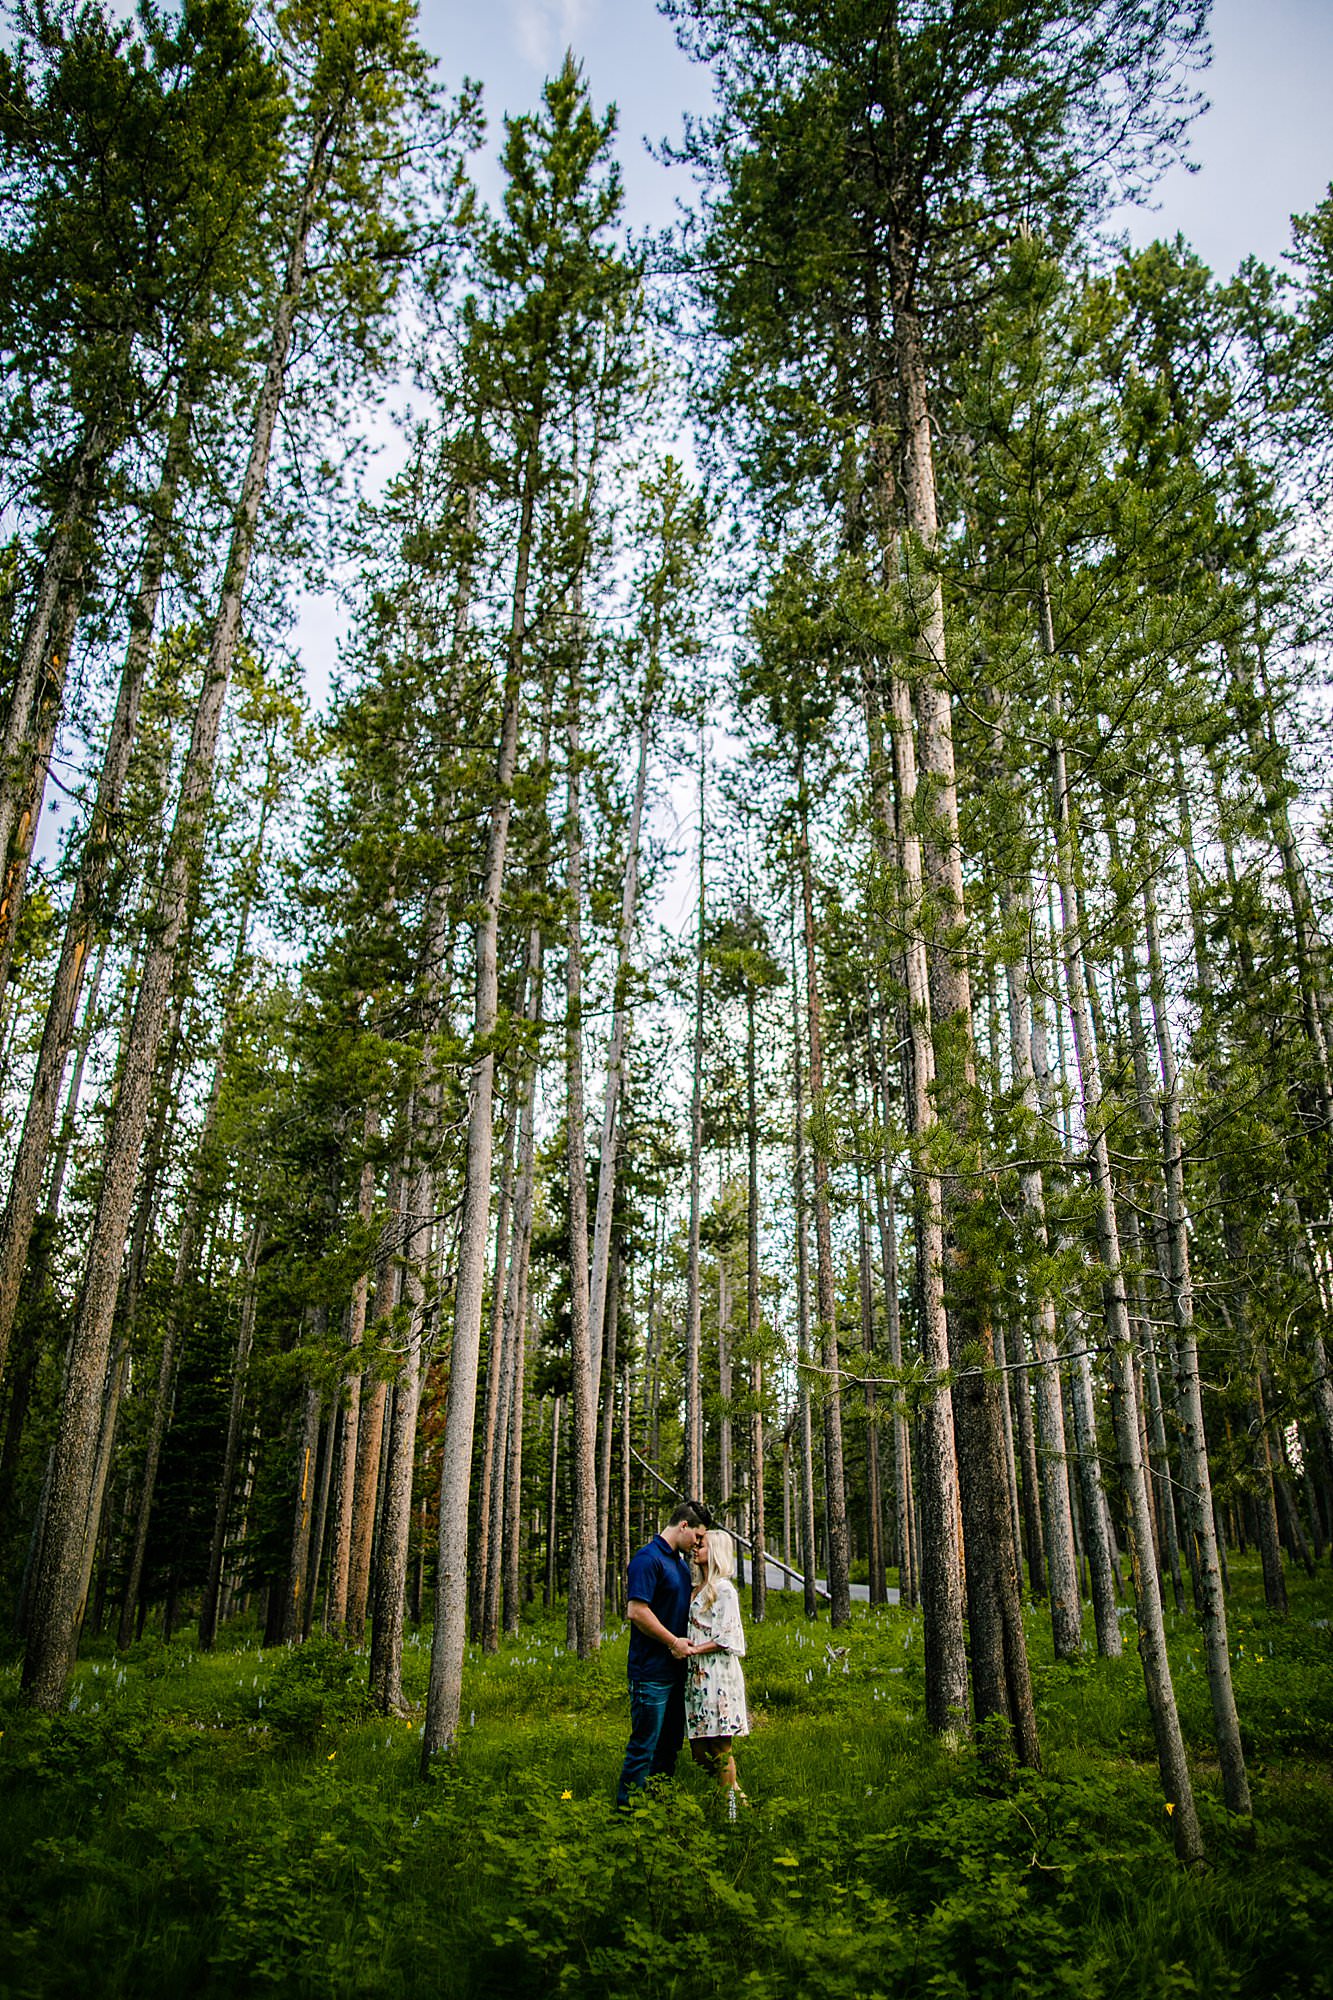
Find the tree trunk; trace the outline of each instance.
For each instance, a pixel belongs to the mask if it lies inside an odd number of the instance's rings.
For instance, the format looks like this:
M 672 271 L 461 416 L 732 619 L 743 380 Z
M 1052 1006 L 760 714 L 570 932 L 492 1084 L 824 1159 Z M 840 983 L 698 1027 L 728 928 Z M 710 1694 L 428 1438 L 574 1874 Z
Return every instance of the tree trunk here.
M 86 965 L 102 903 L 112 850 L 111 830 L 119 811 L 135 736 L 165 567 L 168 539 L 190 427 L 192 390 L 187 376 L 180 385 L 158 488 L 151 505 L 139 583 L 130 611 L 129 637 L 115 710 L 66 925 L 0 1233 L 0 1371 L 2 1375 L 50 1143 Z
M 20 818 L 32 795 L 35 767 L 40 760 L 41 685 L 51 672 L 52 643 L 63 598 L 68 605 L 71 582 L 81 565 L 79 543 L 93 506 L 94 486 L 106 458 L 109 440 L 107 423 L 100 417 L 89 421 L 73 457 L 63 507 L 46 552 L 16 665 L 0 747 L 0 852 L 6 871 L 15 848 Z M 0 918 L 0 965 L 7 977 L 21 901 L 21 894 L 7 896 Z M 64 648 L 56 648 L 56 659 L 63 663 Z M 63 684 L 62 663 L 56 673 Z
M 504 1127 L 486 1373 L 481 1452 L 477 1490 L 477 1515 L 471 1573 L 469 1622 L 474 1642 L 483 1632 L 492 1571 L 498 1569 L 500 1516 L 495 1508 L 495 1488 L 503 1479 L 504 1436 L 510 1409 L 501 1389 L 507 1361 L 505 1310 L 509 1273 L 512 1269 L 511 1236 L 514 1202 L 514 1164 L 519 1122 L 513 1114 L 503 1121 Z
M 614 1594 L 609 1573 L 609 1554 L 611 1515 L 612 1454 L 615 1423 L 620 1274 L 620 1249 L 617 1241 L 612 1247 L 604 1304 L 607 1326 L 602 1343 L 605 1383 L 601 1416 L 597 1480 L 599 1587 L 605 1604 L 612 1606 Z
M 0 877 L 0 994 L 8 987 L 17 933 L 56 734 L 61 717 L 69 656 L 85 591 L 81 563 L 76 562 L 62 589 L 50 630 L 49 653 L 38 684 L 24 753 L 30 760 L 26 780 Z
M 687 1303 L 685 1461 L 685 1484 L 691 1498 L 701 1497 L 704 1485 L 701 1356 L 702 1311 L 700 1269 L 704 988 L 704 955 L 706 907 L 705 839 L 706 831 L 706 751 L 702 720 L 699 729 L 699 831 L 694 1022 L 693 1027 L 689 1214 L 687 1260 Z
M 410 1312 L 407 1347 L 395 1385 L 380 1536 L 375 1555 L 374 1600 L 370 1662 L 370 1687 L 373 1700 L 383 1714 L 400 1714 L 406 1706 L 400 1677 L 418 1414 L 423 1373 L 425 1274 L 433 1248 L 434 1174 L 431 1165 L 434 1120 L 424 1106 L 425 1133 L 414 1132 L 412 1143 L 416 1163 L 408 1183 L 409 1220 L 403 1243 L 404 1280 Z M 423 1089 L 428 1098 L 433 1086 L 427 1082 Z M 413 1115 L 422 1118 L 422 1106 Z
M 794 1112 L 793 1133 L 797 1263 L 797 1409 L 800 1453 L 799 1538 L 805 1617 L 812 1620 L 818 1615 L 811 1394 L 811 1371 L 809 1253 L 805 1163 L 805 1128 L 804 1081 L 795 923 L 792 925 L 792 959 Z
M 573 669 L 568 737 L 568 780 L 565 830 L 567 874 L 566 1026 L 565 1043 L 572 1398 L 571 1517 L 570 1561 L 567 1606 L 567 1646 L 583 1659 L 596 1651 L 601 1639 L 601 1594 L 598 1546 L 596 1459 L 597 1381 L 592 1372 L 592 1343 L 589 1325 L 589 1265 L 583 1068 L 582 989 L 582 835 L 580 793 L 579 672 L 577 663 Z
M 347 1397 L 340 1434 L 334 1485 L 329 1574 L 325 1608 L 325 1630 L 344 1636 L 347 1625 L 358 1451 L 361 1422 L 361 1375 L 354 1362 L 365 1336 L 370 1277 L 368 1269 L 358 1275 L 347 1310 L 345 1346 L 353 1364 L 345 1379 Z M 379 1137 L 380 1119 L 378 1099 L 368 1101 L 363 1118 L 363 1156 L 358 1183 L 357 1220 L 365 1229 L 373 1218 L 376 1170 L 373 1150 Z
M 1202 1844 L 1170 1671 L 1140 1438 L 1134 1351 L 1123 1278 L 1098 1055 L 1092 1037 L 1081 940 L 1074 895 L 1075 864 L 1074 835 L 1063 745 L 1057 734 L 1052 749 L 1053 796 L 1065 977 L 1082 1097 L 1103 1274 L 1103 1291 L 1113 1389 L 1112 1406 L 1121 1476 L 1126 1497 L 1139 1630 L 1139 1647 L 1164 1794 L 1172 1810 L 1172 1827 L 1178 1858 L 1193 1864 L 1202 1858 Z
M 1057 1660 L 1076 1658 L 1082 1646 L 1081 1609 L 1067 1473 L 1068 1458 L 1058 1363 L 1059 1337 L 1055 1303 L 1048 1285 L 1039 1282 L 1030 1293 L 1035 1353 L 1036 1424 L 1042 1459 L 1041 1500 L 1049 1579 L 1054 1650 Z M 1011 1070 L 1033 1130 L 1042 1109 L 1032 1051 L 1033 1023 L 1025 963 L 1017 957 L 1006 966 Z M 1049 1251 L 1044 1184 L 1040 1166 L 1026 1163 L 1020 1174 L 1021 1197 L 1040 1259 Z M 1026 933 L 1031 923 L 1031 893 L 1021 901 L 1010 892 L 1005 915 L 1021 912 Z
M 750 1357 L 752 1406 L 750 1423 L 751 1554 L 752 1560 L 751 1605 L 753 1620 L 762 1623 L 766 1612 L 766 1530 L 764 1476 L 763 1369 L 760 1285 L 759 1190 L 759 1132 L 757 1090 L 755 996 L 752 983 L 747 986 L 746 1073 L 747 1157 L 747 1337 Z
M 914 1141 L 916 1192 L 915 1225 L 921 1308 L 921 1357 L 932 1383 L 917 1416 L 920 1523 L 920 1580 L 926 1662 L 927 1721 L 937 1732 L 952 1734 L 967 1725 L 968 1675 L 963 1635 L 962 1556 L 953 1408 L 947 1385 L 950 1364 L 944 1284 L 943 1192 L 932 1156 L 936 1121 L 935 1064 L 928 965 L 920 918 L 923 887 L 920 839 L 916 831 L 917 769 L 909 691 L 899 675 L 889 676 L 889 710 L 896 817 L 893 833 L 897 848 L 910 1050 L 908 1125 Z
M 631 950 L 637 903 L 642 818 L 645 800 L 652 712 L 651 696 L 646 692 L 641 719 L 635 782 L 627 838 L 611 1031 L 606 1066 L 590 1286 L 589 1321 L 592 1344 L 593 1381 L 601 1379 L 601 1344 L 605 1315 L 613 1209 L 619 1148 L 619 1113 L 629 1021 L 628 992 Z
M 492 1105 L 495 1056 L 492 1044 L 498 1013 L 498 925 L 517 759 L 528 580 L 536 500 L 538 424 L 530 442 L 524 467 L 500 744 L 475 945 L 476 974 L 464 1187 L 441 1467 L 437 1582 L 430 1680 L 423 1737 L 423 1772 L 437 1752 L 453 1743 L 458 1726 L 467 1612 L 468 1510 L 493 1155 Z
M 850 1622 L 850 1549 L 843 1454 L 841 1376 L 837 1333 L 829 1187 L 829 1160 L 822 1122 L 826 1114 L 823 1074 L 822 1019 L 817 966 L 812 870 L 809 851 L 803 751 L 798 749 L 797 789 L 798 833 L 797 855 L 803 910 L 810 1091 L 814 1125 L 812 1143 L 814 1163 L 813 1203 L 816 1234 L 817 1293 L 823 1386 L 826 1487 L 826 1529 L 829 1547 L 830 1619 L 835 1629 Z
M 208 1567 L 200 1615 L 198 1641 L 199 1651 L 211 1650 L 219 1618 L 220 1596 L 228 1517 L 238 1461 L 246 1377 L 255 1324 L 257 1296 L 257 1269 L 266 1229 L 258 1217 L 251 1223 L 246 1250 L 241 1307 L 235 1351 L 232 1365 L 228 1423 Z
M 270 341 L 266 374 L 260 397 L 170 842 L 136 1004 L 132 1039 L 108 1137 L 104 1173 L 72 1338 L 72 1365 L 57 1441 L 50 1509 L 22 1683 L 33 1704 L 52 1713 L 61 1705 L 74 1653 L 77 1629 L 77 1549 L 85 1532 L 98 1389 L 104 1376 L 126 1229 L 177 948 L 199 875 L 218 733 L 240 627 L 242 605 L 305 266 L 306 249 L 327 172 L 333 125 L 326 123 L 316 133 Z
M 389 1387 L 378 1367 L 362 1376 L 359 1392 L 358 1433 L 352 1502 L 345 1628 L 347 1643 L 357 1647 L 363 1642 L 370 1591 L 372 1556 L 379 1501 L 379 1479 L 384 1439 L 384 1422 Z M 385 1217 L 377 1249 L 372 1312 L 375 1325 L 387 1320 L 399 1302 L 402 1276 L 401 1247 L 405 1193 L 404 1164 L 400 1156 L 393 1164 L 387 1195 Z
M 862 1338 L 868 1378 L 865 1387 L 867 1474 L 868 1574 L 869 1603 L 880 1606 L 887 1601 L 883 1543 L 883 1513 L 876 1391 L 874 1380 L 876 1347 L 874 1328 L 874 1282 L 864 1166 L 858 1150 L 857 1171 L 858 1267 Z
M 311 1558 L 310 1544 L 314 1509 L 316 1464 L 321 1408 L 320 1391 L 313 1382 L 308 1382 L 305 1389 L 301 1430 L 296 1449 L 296 1501 L 281 1630 L 282 1643 L 289 1645 L 300 1641 Z

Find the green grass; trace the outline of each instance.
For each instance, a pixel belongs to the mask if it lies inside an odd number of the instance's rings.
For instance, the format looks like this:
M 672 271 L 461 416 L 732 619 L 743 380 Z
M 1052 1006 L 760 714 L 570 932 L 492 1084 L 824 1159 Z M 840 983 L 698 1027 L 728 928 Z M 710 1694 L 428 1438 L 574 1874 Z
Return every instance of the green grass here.
M 1333 1662 L 1330 1581 L 1294 1581 L 1291 1619 L 1267 1621 L 1254 1574 L 1238 1564 L 1232 1649 L 1257 1811 L 1253 1826 L 1231 1822 L 1218 1803 L 1199 1641 L 1189 1618 L 1176 1619 L 1171 1646 L 1208 1845 L 1207 1869 L 1188 1875 L 1173 1860 L 1136 1657 L 1056 1668 L 1039 1610 L 1029 1620 L 1046 1770 L 997 1784 L 970 1750 L 950 1754 L 924 1729 L 920 1619 L 907 1612 L 856 1612 L 845 1665 L 826 1660 L 828 1633 L 779 1600 L 768 1625 L 751 1629 L 747 1674 L 757 1724 L 740 1757 L 752 1808 L 730 1824 L 706 1779 L 691 1766 L 628 1821 L 610 1809 L 626 1728 L 623 1628 L 585 1665 L 564 1654 L 561 1627 L 537 1619 L 492 1660 L 470 1654 L 458 1753 L 429 1785 L 418 1779 L 419 1721 L 373 1719 L 363 1710 L 363 1663 L 322 1644 L 295 1655 L 142 1645 L 122 1659 L 94 1646 L 76 1675 L 68 1712 L 47 1722 L 19 1706 L 16 1667 L 0 1670 L 1 1992 L 17 2000 L 72 1994 L 155 2000 L 182 1995 L 441 1996 L 521 1995 L 734 1996 L 1247 1996 L 1312 2000 L 1333 1993 Z M 429 1639 L 408 1643 L 404 1679 L 411 1700 L 424 1697 Z

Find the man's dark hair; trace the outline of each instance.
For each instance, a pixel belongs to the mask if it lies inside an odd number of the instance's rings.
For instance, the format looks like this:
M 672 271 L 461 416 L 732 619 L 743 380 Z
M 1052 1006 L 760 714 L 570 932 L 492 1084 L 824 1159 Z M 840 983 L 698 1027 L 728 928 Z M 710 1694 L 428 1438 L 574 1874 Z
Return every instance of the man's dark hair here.
M 683 1523 L 693 1527 L 711 1528 L 713 1524 L 712 1518 L 706 1506 L 699 1500 L 684 1500 L 677 1505 L 670 1515 L 667 1525 L 674 1526 Z

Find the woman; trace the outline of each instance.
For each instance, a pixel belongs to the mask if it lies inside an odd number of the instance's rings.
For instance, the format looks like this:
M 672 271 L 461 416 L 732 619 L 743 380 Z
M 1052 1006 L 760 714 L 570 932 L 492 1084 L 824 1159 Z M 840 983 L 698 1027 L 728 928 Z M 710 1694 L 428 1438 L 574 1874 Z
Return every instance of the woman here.
M 699 1579 L 690 1603 L 685 1697 L 686 1725 L 692 1757 L 699 1766 L 712 1765 L 727 1796 L 730 1813 L 734 1818 L 737 1800 L 746 1798 L 738 1783 L 732 1747 L 733 1738 L 750 1733 L 741 1660 L 746 1646 L 735 1582 L 734 1542 L 725 1530 L 709 1527 L 701 1544 L 696 1546 L 693 1563 Z

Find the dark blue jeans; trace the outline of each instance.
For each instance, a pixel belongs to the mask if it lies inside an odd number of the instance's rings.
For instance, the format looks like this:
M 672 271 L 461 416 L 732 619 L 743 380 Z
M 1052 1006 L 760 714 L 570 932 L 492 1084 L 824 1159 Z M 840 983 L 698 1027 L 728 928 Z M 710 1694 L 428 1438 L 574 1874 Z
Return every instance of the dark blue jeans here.
M 630 1790 L 641 1790 L 651 1776 L 673 1774 L 685 1734 L 684 1683 L 683 1676 L 670 1682 L 638 1681 L 630 1682 L 631 1731 L 617 1792 L 617 1805 L 628 1805 Z

